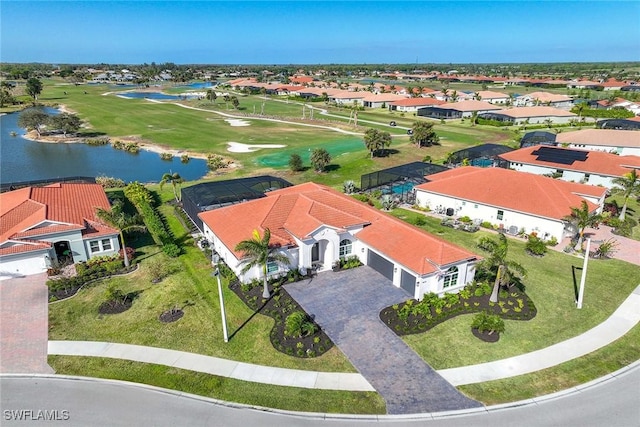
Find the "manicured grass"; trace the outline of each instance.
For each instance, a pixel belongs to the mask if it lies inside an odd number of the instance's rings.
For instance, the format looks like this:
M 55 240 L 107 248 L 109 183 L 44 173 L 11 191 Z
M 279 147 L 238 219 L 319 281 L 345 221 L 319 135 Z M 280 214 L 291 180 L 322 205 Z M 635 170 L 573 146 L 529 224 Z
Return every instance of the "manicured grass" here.
M 533 300 L 538 310 L 537 316 L 528 322 L 505 320 L 506 330 L 498 343 L 488 344 L 474 338 L 470 331 L 472 315 L 462 315 L 441 324 L 425 333 L 402 338 L 434 368 L 441 369 L 487 362 L 513 356 L 542 348 L 575 336 L 597 325 L 607 318 L 638 285 L 637 279 L 640 275 L 640 267 L 617 260 L 590 260 L 586 282 L 583 309 L 575 309 L 572 266 L 582 267 L 582 259 L 552 250 L 540 258 L 526 254 L 523 241 L 509 238 L 509 258 L 523 265 L 529 271 L 524 281 L 527 293 Z M 483 252 L 476 247 L 478 237 L 496 235 L 485 231 L 468 233 L 441 226 L 437 218 L 425 217 L 427 224 L 423 228 L 482 256 Z M 413 223 L 416 213 L 398 209 L 393 213 Z M 577 280 L 580 281 L 580 272 L 576 271 Z
M 285 410 L 309 412 L 354 414 L 386 414 L 384 400 L 376 392 L 355 392 L 322 390 L 277 386 L 243 381 L 159 365 L 119 360 L 99 358 L 60 356 L 49 356 L 48 362 L 58 374 L 85 376 L 128 381 L 146 384 L 227 401 Z
M 603 376 L 622 368 L 640 359 L 640 325 L 636 325 L 630 332 L 610 345 L 582 357 L 551 368 L 528 374 L 506 379 L 457 387 L 465 394 L 488 405 L 498 404 L 517 401 L 556 392 L 585 383 Z

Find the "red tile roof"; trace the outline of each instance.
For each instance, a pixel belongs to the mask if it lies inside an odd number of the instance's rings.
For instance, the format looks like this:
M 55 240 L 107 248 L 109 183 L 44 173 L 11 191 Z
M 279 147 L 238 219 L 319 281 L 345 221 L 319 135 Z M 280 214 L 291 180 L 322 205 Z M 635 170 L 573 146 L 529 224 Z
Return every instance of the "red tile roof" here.
M 530 107 L 515 107 L 503 110 L 499 112 L 494 112 L 499 114 L 514 118 L 539 117 L 577 117 L 577 115 L 568 111 L 553 107 L 547 106 L 532 106 Z
M 303 240 L 320 227 L 327 226 L 337 229 L 365 226 L 355 237 L 381 253 L 421 275 L 432 273 L 438 269 L 432 263 L 442 266 L 468 259 L 477 259 L 476 255 L 436 237 L 339 192 L 319 184 L 307 183 L 267 193 L 264 198 L 205 212 L 199 214 L 200 218 L 208 225 L 229 250 L 233 250 L 240 241 L 250 238 L 254 229 L 263 233 L 265 228 L 269 228 L 272 234 L 272 242 L 278 246 L 296 245 L 294 237 Z M 240 258 L 242 254 L 234 251 L 236 257 Z
M 394 101 L 389 103 L 389 105 L 400 106 L 422 106 L 437 105 L 441 105 L 446 103 L 445 101 L 434 99 L 436 98 L 422 97 L 416 98 L 410 98 Z
M 99 184 L 58 183 L 43 187 L 29 187 L 0 194 L 0 242 L 13 237 L 25 237 L 37 235 L 41 235 L 43 230 L 34 227 L 46 222 L 47 232 L 53 232 L 87 228 L 87 221 L 98 222 L 95 214 L 96 208 L 110 209 L 110 205 L 103 189 Z M 101 223 L 100 229 L 103 234 L 114 234 L 118 231 Z
M 630 130 L 598 129 L 584 129 L 582 130 L 567 132 L 562 132 L 556 136 L 556 141 L 560 143 L 601 146 L 618 147 L 623 147 L 640 148 L 640 131 Z
M 584 161 L 576 161 L 569 165 L 559 163 L 537 160 L 536 152 L 541 146 L 532 146 L 499 155 L 500 157 L 511 162 L 543 166 L 551 168 L 591 173 L 615 177 L 619 177 L 631 171 L 632 168 L 640 168 L 640 156 L 622 156 L 600 151 L 587 151 L 587 159 Z M 559 147 L 545 146 L 545 149 L 562 151 L 565 148 Z
M 488 205 L 552 219 L 561 219 L 571 213 L 570 207 L 579 207 L 584 199 L 578 194 L 600 197 L 606 193 L 606 188 L 568 182 L 533 174 L 500 168 L 482 168 L 467 166 L 429 175 L 430 182 L 418 185 L 416 189 L 477 203 Z M 591 210 L 595 210 L 597 206 L 590 202 L 587 202 Z
M 33 251 L 46 250 L 50 249 L 52 245 L 50 242 L 46 242 L 31 240 L 21 239 L 23 240 L 13 240 L 5 241 L 0 247 L 0 256 L 11 255 L 21 253 L 29 252 Z
M 472 100 L 465 100 L 465 101 L 443 104 L 438 106 L 438 108 L 447 109 L 451 109 L 459 111 L 490 111 L 501 110 L 502 108 L 490 103 L 484 101 Z

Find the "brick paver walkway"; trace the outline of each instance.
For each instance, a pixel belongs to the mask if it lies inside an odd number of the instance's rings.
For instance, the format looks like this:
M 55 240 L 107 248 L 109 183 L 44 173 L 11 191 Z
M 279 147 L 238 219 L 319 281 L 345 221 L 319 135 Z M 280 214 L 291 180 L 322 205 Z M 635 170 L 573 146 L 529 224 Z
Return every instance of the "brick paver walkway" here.
M 48 329 L 48 294 L 45 273 L 21 278 L 16 278 L 0 281 L 0 373 L 54 373 L 47 363 Z
M 358 370 L 385 400 L 388 414 L 403 414 L 447 411 L 478 407 L 482 404 L 464 396 L 438 374 L 379 319 L 381 308 L 407 300 L 410 296 L 371 268 L 364 266 L 358 268 L 335 273 L 331 272 L 322 273 L 313 279 L 284 286 L 291 295 L 315 320 Z

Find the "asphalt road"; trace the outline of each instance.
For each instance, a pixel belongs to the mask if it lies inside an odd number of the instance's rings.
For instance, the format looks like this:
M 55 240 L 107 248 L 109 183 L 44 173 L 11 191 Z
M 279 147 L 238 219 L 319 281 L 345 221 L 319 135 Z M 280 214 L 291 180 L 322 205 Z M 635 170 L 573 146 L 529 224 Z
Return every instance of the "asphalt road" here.
M 217 403 L 211 400 L 129 383 L 81 378 L 23 376 L 0 376 L 0 426 L 56 425 L 61 426 L 211 426 L 216 427 L 275 426 L 279 427 L 300 426 L 310 427 L 321 426 L 333 427 L 375 425 L 396 427 L 426 425 L 437 427 L 443 426 L 540 427 L 550 426 L 577 427 L 636 427 L 640 426 L 640 363 L 632 369 L 622 374 L 574 392 L 551 398 L 537 399 L 535 403 L 502 409 L 494 407 L 473 414 L 444 417 L 426 415 L 414 418 L 388 416 L 349 418 L 340 415 L 328 417 L 318 413 L 305 416 Z M 53 419 L 47 422 L 41 418 Z

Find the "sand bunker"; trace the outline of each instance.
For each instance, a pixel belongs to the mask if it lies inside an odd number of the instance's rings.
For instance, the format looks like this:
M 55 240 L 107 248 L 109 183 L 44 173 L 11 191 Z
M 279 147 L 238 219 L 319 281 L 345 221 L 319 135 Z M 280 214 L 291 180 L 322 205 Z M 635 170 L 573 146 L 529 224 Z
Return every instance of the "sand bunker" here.
M 272 148 L 283 148 L 287 145 L 275 144 L 258 144 L 252 145 L 235 142 L 228 142 L 227 144 L 228 146 L 227 151 L 237 153 L 247 153 L 256 151 L 260 149 L 267 148 L 267 149 Z
M 225 121 L 229 123 L 231 127 L 232 126 L 234 127 L 243 126 L 250 126 L 250 123 L 242 119 L 225 119 Z

